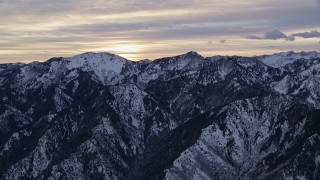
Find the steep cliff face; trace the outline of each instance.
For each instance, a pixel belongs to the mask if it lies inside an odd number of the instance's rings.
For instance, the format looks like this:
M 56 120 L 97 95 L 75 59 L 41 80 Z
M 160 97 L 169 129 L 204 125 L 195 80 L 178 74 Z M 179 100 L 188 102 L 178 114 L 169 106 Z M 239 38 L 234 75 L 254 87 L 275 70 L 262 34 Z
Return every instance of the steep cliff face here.
M 28 64 L 0 64 L 0 161 L 0 178 L 5 179 L 37 178 L 54 179 L 92 178 L 97 179 L 286 179 L 295 178 L 320 179 L 320 59 L 318 53 L 282 53 L 268 56 L 248 57 L 230 57 L 218 56 L 205 58 L 195 52 L 190 52 L 179 56 L 164 58 L 153 61 L 132 62 L 116 55 L 105 53 L 86 53 L 68 58 L 54 58 L 42 63 L 36 62 Z

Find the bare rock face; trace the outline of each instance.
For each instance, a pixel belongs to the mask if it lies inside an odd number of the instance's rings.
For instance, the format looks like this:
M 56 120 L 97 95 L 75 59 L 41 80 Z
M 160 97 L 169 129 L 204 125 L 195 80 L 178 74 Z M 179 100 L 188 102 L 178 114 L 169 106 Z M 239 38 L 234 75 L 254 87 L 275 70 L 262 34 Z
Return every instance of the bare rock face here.
M 36 62 L 28 64 L 0 64 L 0 179 L 194 179 L 320 179 L 320 56 L 317 52 L 285 53 L 255 57 L 219 56 L 205 58 L 195 52 L 190 52 L 182 55 L 149 61 L 133 62 L 109 53 L 86 53 L 68 58 L 54 58 L 42 63 Z

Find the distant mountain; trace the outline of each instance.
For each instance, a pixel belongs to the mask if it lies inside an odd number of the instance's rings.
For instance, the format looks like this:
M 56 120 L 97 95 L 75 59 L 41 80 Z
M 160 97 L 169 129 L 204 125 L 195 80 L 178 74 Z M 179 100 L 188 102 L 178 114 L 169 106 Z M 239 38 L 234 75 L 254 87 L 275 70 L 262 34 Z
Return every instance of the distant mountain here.
M 279 67 L 292 63 L 297 60 L 302 59 L 307 59 L 318 58 L 320 57 L 320 53 L 316 52 L 317 51 L 306 52 L 302 52 L 296 53 L 292 51 L 288 52 L 277 53 L 272 55 L 266 55 L 258 56 L 256 57 L 267 65 L 274 67 Z
M 225 56 L 203 57 L 194 51 L 182 55 L 158 59 L 153 61 L 147 60 L 134 62 L 113 54 L 105 53 L 86 53 L 68 58 L 53 58 L 45 62 L 36 62 L 28 64 L 0 64 L 0 179 L 300 179 L 320 179 L 320 54 L 316 52 L 291 52 L 251 57 Z

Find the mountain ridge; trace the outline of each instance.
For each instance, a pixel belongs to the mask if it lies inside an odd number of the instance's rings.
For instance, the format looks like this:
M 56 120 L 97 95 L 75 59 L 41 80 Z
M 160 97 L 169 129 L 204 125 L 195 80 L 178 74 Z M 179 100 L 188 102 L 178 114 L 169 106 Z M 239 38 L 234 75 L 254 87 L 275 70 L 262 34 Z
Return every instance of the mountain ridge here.
M 289 59 L 290 63 L 277 65 L 264 63 L 265 58 L 233 56 L 217 56 L 206 58 L 195 52 L 142 63 L 134 62 L 110 53 L 86 53 L 67 58 L 54 58 L 45 62 L 10 65 L 0 64 L 0 160 L 5 163 L 0 164 L 0 179 L 17 179 L 21 178 L 44 179 L 78 178 L 83 179 L 218 179 L 286 179 L 302 177 L 306 179 L 316 179 L 320 177 L 318 169 L 320 165 L 319 157 L 320 94 L 320 57 L 310 57 L 310 53 L 289 55 L 308 58 Z
M 238 55 L 216 55 L 205 57 L 204 57 L 197 52 L 195 51 L 189 51 L 185 53 L 177 55 L 164 57 L 160 58 L 157 58 L 153 60 L 149 59 L 143 59 L 136 61 L 130 60 L 113 53 L 109 52 L 92 52 L 88 51 L 90 52 L 86 52 L 71 56 L 67 57 L 61 57 L 63 56 L 57 57 L 53 57 L 45 61 L 34 61 L 27 63 L 20 62 L 4 63 L 0 63 L 3 65 L 8 64 L 6 65 L 15 64 L 29 64 L 49 61 L 51 60 L 65 58 L 71 58 L 79 56 L 94 55 L 102 55 L 117 56 L 124 59 L 134 62 L 137 62 L 145 60 L 152 61 L 161 60 L 161 59 L 177 57 L 187 55 L 195 55 L 201 57 L 210 59 L 214 58 L 233 57 Z M 252 58 L 256 57 L 258 59 L 271 56 L 288 57 L 295 58 L 299 58 L 308 57 L 304 59 L 309 59 L 312 57 L 318 57 L 320 56 L 320 52 L 316 51 L 283 51 L 285 52 L 281 52 L 270 54 L 257 55 L 247 56 L 238 56 L 241 57 L 247 57 Z

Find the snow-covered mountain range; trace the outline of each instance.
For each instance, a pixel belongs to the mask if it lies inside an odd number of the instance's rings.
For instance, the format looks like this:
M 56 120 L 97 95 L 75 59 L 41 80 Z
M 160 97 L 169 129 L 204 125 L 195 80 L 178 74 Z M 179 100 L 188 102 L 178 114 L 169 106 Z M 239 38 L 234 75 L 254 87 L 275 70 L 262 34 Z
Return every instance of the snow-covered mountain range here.
M 53 58 L 45 62 L 0 64 L 0 179 L 195 179 L 320 179 L 320 52 L 289 52 L 253 57 L 223 56 L 203 57 L 194 51 L 179 56 L 134 62 L 113 54 L 105 53 L 86 53 L 68 58 Z

